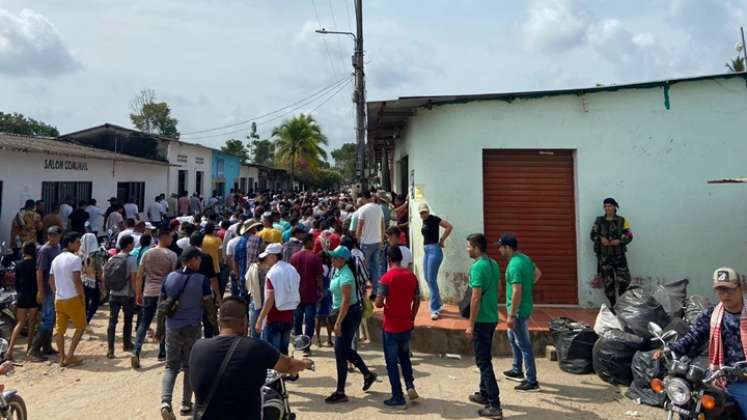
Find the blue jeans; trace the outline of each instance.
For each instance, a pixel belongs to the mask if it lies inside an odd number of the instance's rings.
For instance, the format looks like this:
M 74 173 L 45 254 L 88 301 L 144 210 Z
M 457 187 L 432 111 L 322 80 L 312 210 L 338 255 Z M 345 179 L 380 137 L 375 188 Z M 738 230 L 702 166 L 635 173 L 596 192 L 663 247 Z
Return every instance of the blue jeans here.
M 493 407 L 500 408 L 500 401 L 499 390 L 492 363 L 492 343 L 496 327 L 496 323 L 483 323 L 475 322 L 473 344 L 476 364 L 480 371 L 480 376 L 479 393 L 488 400 L 489 405 Z
M 735 401 L 739 407 L 742 414 L 742 418 L 747 418 L 747 382 L 735 382 L 727 384 L 726 388 L 727 392 Z
M 384 332 L 383 337 L 384 352 L 388 376 L 392 391 L 392 398 L 396 400 L 403 400 L 404 396 L 401 387 L 399 371 L 399 365 L 401 367 L 406 389 L 414 389 L 414 379 L 412 365 L 409 354 L 410 350 L 411 331 L 398 333 L 390 333 Z
M 290 332 L 292 328 L 292 324 L 288 323 L 279 322 L 277 323 L 267 324 L 262 332 L 262 339 L 271 345 L 283 355 L 288 355 L 288 350 L 290 338 Z
M 260 337 L 260 333 L 256 329 L 256 322 L 261 312 L 261 309 L 256 309 L 254 303 L 250 302 L 248 310 L 248 315 L 250 326 L 250 337 L 258 339 Z
M 430 310 L 431 314 L 439 315 L 442 304 L 440 296 L 439 287 L 437 282 L 439 269 L 443 259 L 443 251 L 439 244 L 428 244 L 424 246 L 424 274 L 429 289 L 430 299 Z
M 523 367 L 526 367 L 526 379 L 529 383 L 533 384 L 537 383 L 535 360 L 530 336 L 527 323 L 529 317 L 517 317 L 514 328 L 507 332 L 509 341 L 511 345 L 513 353 L 513 370 L 516 372 L 524 372 Z
M 151 323 L 154 319 L 157 311 L 159 297 L 143 297 L 143 306 L 141 310 L 141 315 L 140 317 L 141 321 L 137 328 L 136 337 L 133 351 L 135 355 L 140 355 L 146 336 L 147 331 L 150 327 Z M 159 344 L 159 356 L 162 356 L 166 354 L 165 343 L 165 338 L 162 338 Z
M 308 304 L 300 303 L 297 308 L 294 317 L 294 335 L 302 335 L 302 325 L 305 325 L 305 335 L 312 339 L 315 331 L 315 325 L 317 308 L 317 304 Z
M 45 292 L 45 297 L 42 303 L 41 312 L 41 320 L 40 324 L 39 329 L 43 331 L 52 331 L 54 327 L 56 318 L 55 305 L 54 306 L 55 295 L 50 291 Z
M 372 289 L 375 294 L 378 287 L 378 282 L 381 275 L 381 243 L 375 243 L 371 244 L 361 244 L 361 251 L 365 254 L 366 266 L 369 272 L 369 276 L 372 284 Z

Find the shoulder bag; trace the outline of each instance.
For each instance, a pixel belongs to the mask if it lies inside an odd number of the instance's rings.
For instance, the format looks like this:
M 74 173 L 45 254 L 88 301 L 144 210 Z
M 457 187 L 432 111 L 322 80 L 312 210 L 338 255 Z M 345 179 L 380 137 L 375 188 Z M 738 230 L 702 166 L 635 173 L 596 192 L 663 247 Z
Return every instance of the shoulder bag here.
M 234 352 L 241 340 L 241 336 L 237 336 L 234 340 L 229 350 L 226 354 L 224 358 L 217 374 L 215 377 L 207 396 L 205 400 L 196 412 L 193 418 L 195 420 L 201 420 L 205 414 L 221 380 L 233 355 Z
M 177 295 L 173 297 L 169 297 L 163 292 L 161 298 L 158 303 L 158 312 L 168 318 L 172 317 L 176 312 L 179 308 L 180 300 L 192 275 L 190 274 L 185 280 L 182 287 L 180 291 Z
M 469 285 L 469 282 L 463 298 L 459 304 L 459 308 L 460 314 L 463 318 L 468 319 L 470 318 L 471 307 L 472 289 Z M 491 274 L 494 274 L 494 267 L 491 261 L 490 265 L 491 269 Z M 500 282 L 500 278 L 497 279 L 496 287 L 500 288 L 499 287 Z

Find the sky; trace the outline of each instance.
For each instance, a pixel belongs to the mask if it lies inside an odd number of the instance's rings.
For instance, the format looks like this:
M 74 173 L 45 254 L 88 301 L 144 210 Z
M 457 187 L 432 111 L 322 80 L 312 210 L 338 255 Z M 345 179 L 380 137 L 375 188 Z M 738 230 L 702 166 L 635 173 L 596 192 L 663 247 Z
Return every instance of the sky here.
M 143 89 L 154 89 L 157 99 L 169 103 L 184 140 L 218 148 L 229 138 L 246 138 L 251 120 L 256 122 L 263 139 L 285 118 L 301 112 L 312 112 L 330 141 L 329 151 L 355 139 L 351 83 L 353 42 L 350 37 L 316 34 L 316 28 L 354 32 L 354 0 L 0 0 L 0 112 L 18 112 L 54 125 L 62 134 L 109 122 L 131 128 L 129 103 Z M 368 100 L 392 99 L 402 96 L 504 92 L 593 86 L 727 72 L 725 63 L 735 57 L 740 25 L 747 26 L 747 0 L 363 0 L 364 42 Z

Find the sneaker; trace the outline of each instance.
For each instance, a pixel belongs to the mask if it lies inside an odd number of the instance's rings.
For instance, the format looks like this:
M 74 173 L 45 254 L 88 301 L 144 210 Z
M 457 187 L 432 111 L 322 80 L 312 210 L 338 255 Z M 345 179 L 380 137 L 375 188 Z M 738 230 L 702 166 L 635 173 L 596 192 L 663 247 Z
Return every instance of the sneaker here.
M 503 372 L 503 375 L 506 379 L 518 382 L 523 382 L 524 380 L 524 374 L 511 369 Z
M 416 400 L 420 397 L 419 396 L 417 392 L 414 388 L 409 388 L 411 389 L 407 389 L 407 391 L 408 399 L 412 401 Z
M 170 404 L 164 402 L 161 406 L 160 413 L 161 411 L 161 416 L 163 420 L 176 420 L 176 417 L 173 412 L 172 408 Z
M 140 369 L 141 366 L 140 363 L 139 355 L 135 354 L 136 355 L 131 356 L 131 367 L 134 369 Z
M 488 404 L 488 400 L 485 396 L 478 392 L 476 392 L 468 396 L 469 401 L 480 405 L 487 406 Z
M 393 398 L 384 401 L 384 404 L 389 407 L 398 408 L 406 408 L 407 404 L 403 397 L 397 398 L 391 397 Z
M 517 392 L 539 392 L 540 390 L 539 384 L 537 382 L 531 383 L 525 380 L 514 388 Z
M 368 376 L 364 378 L 364 384 L 362 389 L 364 392 L 369 390 L 377 378 L 377 374 L 372 372 Z
M 431 314 L 431 320 L 435 320 L 434 321 L 439 319 L 439 314 L 435 313 L 433 314 Z
M 157 360 L 160 362 L 164 362 L 166 359 L 166 355 L 164 354 L 160 354 L 157 356 Z
M 183 404 L 180 409 L 180 415 L 185 416 L 189 415 L 192 412 L 193 408 L 192 404 L 190 403 L 188 404 Z
M 481 417 L 488 418 L 496 420 L 503 420 L 502 409 L 495 407 L 486 407 L 479 410 L 477 414 Z
M 330 404 L 343 403 L 348 401 L 348 397 L 343 393 L 342 393 L 335 391 L 335 392 L 325 399 L 325 403 Z

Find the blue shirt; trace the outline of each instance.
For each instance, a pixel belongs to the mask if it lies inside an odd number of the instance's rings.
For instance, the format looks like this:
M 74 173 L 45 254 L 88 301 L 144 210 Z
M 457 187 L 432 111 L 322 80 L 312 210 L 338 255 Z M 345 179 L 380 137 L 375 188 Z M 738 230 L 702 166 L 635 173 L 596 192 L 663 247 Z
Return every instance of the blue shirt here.
M 740 323 L 741 313 L 733 314 L 725 310 L 722 322 L 722 343 L 724 354 L 724 365 L 728 366 L 745 360 L 745 357 L 740 335 Z M 670 348 L 679 356 L 683 355 L 687 355 L 691 352 L 700 348 L 709 341 L 710 335 L 710 321 L 715 307 L 710 307 L 695 320 L 687 334 L 676 341 L 670 344 Z
M 167 329 L 178 329 L 190 326 L 199 326 L 202 320 L 203 312 L 203 299 L 211 295 L 211 291 L 208 279 L 201 274 L 192 271 L 188 269 L 171 272 L 163 283 L 162 288 L 162 293 L 169 297 L 177 297 L 184 286 L 184 290 L 179 301 L 177 312 L 171 317 L 167 317 L 166 322 Z M 184 282 L 187 281 L 186 288 Z

